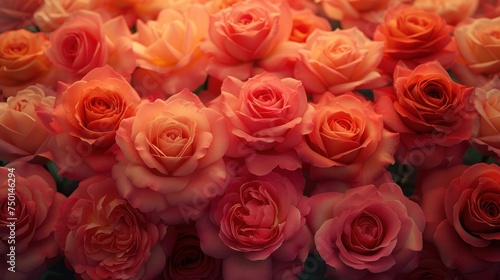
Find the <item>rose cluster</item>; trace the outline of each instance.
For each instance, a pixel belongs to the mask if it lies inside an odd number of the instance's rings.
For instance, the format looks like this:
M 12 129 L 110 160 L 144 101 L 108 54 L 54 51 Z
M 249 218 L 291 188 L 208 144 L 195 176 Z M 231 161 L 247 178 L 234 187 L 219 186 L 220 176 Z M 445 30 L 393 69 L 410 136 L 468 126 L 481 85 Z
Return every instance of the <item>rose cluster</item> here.
M 250 280 L 335 279 L 495 279 L 500 272 L 500 9 L 497 0 L 424 1 L 418 0 L 163 0 L 29 0 L 0 4 L 0 232 L 0 279 L 66 279 L 203 279 Z

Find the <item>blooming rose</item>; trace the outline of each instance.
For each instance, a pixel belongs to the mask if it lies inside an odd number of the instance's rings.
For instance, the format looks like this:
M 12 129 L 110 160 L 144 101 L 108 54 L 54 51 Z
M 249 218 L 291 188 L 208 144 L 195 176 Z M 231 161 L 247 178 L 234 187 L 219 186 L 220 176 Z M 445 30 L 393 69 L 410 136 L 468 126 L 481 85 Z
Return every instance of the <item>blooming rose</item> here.
M 456 50 L 450 33 L 453 29 L 444 19 L 434 12 L 426 11 L 413 7 L 402 5 L 389 10 L 385 13 L 384 20 L 377 28 L 374 33 L 373 39 L 384 43 L 384 57 L 379 67 L 390 75 L 399 61 L 402 60 L 407 67 L 412 68 L 424 63 L 436 60 L 446 69 L 450 68 L 455 62 L 456 54 Z
M 31 20 L 33 14 L 36 10 L 45 0 L 23 0 L 21 1 L 2 1 L 0 12 L 0 33 L 7 32 L 5 31 L 18 29 L 29 26 L 33 24 Z
M 45 96 L 44 88 L 37 86 L 30 86 L 25 89 L 20 91 L 14 96 L 8 98 L 6 102 L 0 102 L 0 158 L 5 161 L 12 161 L 16 159 L 30 160 L 36 155 L 48 157 L 46 153 L 48 148 L 46 145 L 48 135 L 40 121 L 37 117 L 35 111 L 35 107 L 42 104 L 53 107 L 55 98 L 52 96 Z M 45 89 L 50 95 L 51 90 Z
M 476 88 L 474 104 L 479 116 L 479 121 L 474 130 L 471 140 L 472 142 L 482 153 L 500 158 L 500 88 L 492 88 L 488 89 L 480 88 Z
M 315 30 L 307 39 L 305 48 L 299 50 L 300 56 L 294 71 L 294 77 L 302 81 L 307 91 L 317 98 L 327 90 L 334 94 L 340 94 L 351 91 L 357 88 L 370 88 L 383 85 L 384 83 L 376 69 L 382 58 L 383 54 L 383 44 L 380 42 L 374 42 L 370 40 L 361 32 L 356 28 L 338 29 L 330 31 Z
M 50 38 L 51 46 L 47 49 L 46 53 L 50 60 L 61 70 L 70 75 L 70 77 L 66 77 L 61 73 L 61 80 L 71 82 L 78 80 L 93 69 L 99 67 L 109 64 L 119 73 L 125 77 L 129 78 L 136 65 L 134 59 L 129 59 L 134 57 L 132 50 L 131 35 L 123 17 L 118 17 L 104 23 L 100 15 L 96 13 L 86 10 L 80 10 L 68 17 L 62 26 L 50 33 Z
M 170 280 L 174 280 L 183 279 L 187 280 L 191 279 L 206 280 L 218 280 L 222 278 L 221 271 L 221 260 L 206 255 L 200 248 L 200 241 L 194 222 L 187 224 L 181 224 L 174 227 L 169 227 L 165 241 L 168 254 L 166 264 L 161 279 Z
M 465 64 L 474 74 L 496 74 L 500 73 L 500 44 L 499 40 L 500 28 L 500 16 L 493 19 L 482 18 L 473 20 L 472 22 L 464 23 L 457 26 L 454 31 L 454 36 L 456 40 L 456 44 L 461 58 L 460 63 Z
M 444 0 L 416 0 L 411 4 L 415 7 L 419 9 L 434 12 L 441 16 L 447 23 L 451 25 L 455 25 L 462 21 L 465 18 L 472 16 L 477 9 L 479 0 L 460 0 L 451 2 Z
M 98 173 L 109 173 L 112 165 L 116 162 L 113 152 L 116 148 L 115 139 L 116 132 L 121 121 L 126 118 L 133 116 L 140 101 L 139 95 L 122 76 L 117 73 L 109 66 L 94 69 L 79 81 L 65 87 L 60 86 L 57 96 L 55 108 L 39 107 L 37 113 L 46 127 L 54 136 L 54 140 L 50 145 L 51 152 L 61 174 L 69 179 L 82 180 Z
M 424 238 L 435 245 L 438 249 L 443 262 L 448 268 L 457 269 L 464 274 L 483 272 L 491 275 L 482 279 L 493 279 L 497 272 L 499 259 L 500 233 L 499 207 L 500 195 L 500 167 L 494 164 L 490 165 L 480 163 L 472 166 L 456 165 L 447 169 L 438 169 L 428 173 L 424 173 L 418 181 L 417 190 L 421 197 L 421 206 L 425 214 L 427 222 Z
M 396 273 L 410 272 L 417 267 L 419 254 L 422 249 L 422 234 L 425 224 L 425 219 L 422 211 L 418 205 L 404 196 L 399 186 L 393 183 L 386 183 L 377 188 L 371 184 L 347 190 L 343 193 L 332 192 L 315 195 L 311 197 L 311 212 L 307 219 L 309 227 L 315 234 L 315 242 L 317 250 L 328 266 L 331 274 L 333 268 L 338 278 L 332 279 L 386 279 L 392 279 Z
M 136 55 L 139 68 L 134 72 L 133 83 L 136 88 L 145 88 L 147 93 L 158 89 L 169 95 L 176 93 L 185 88 L 194 91 L 205 82 L 207 76 L 206 69 L 208 58 L 200 49 L 200 43 L 207 37 L 209 16 L 203 7 L 198 5 L 192 5 L 190 9 L 182 13 L 172 9 L 163 9 L 155 21 L 142 22 L 138 20 L 137 31 L 134 35 L 133 49 Z M 153 77 L 156 83 L 149 82 Z
M 294 170 L 301 167 L 302 163 L 296 154 L 293 148 L 300 143 L 302 136 L 312 131 L 312 117 L 314 110 L 307 102 L 307 97 L 300 81 L 290 78 L 281 79 L 270 73 L 265 72 L 243 82 L 233 77 L 228 77 L 223 83 L 220 96 L 209 105 L 217 109 L 226 117 L 230 132 L 229 148 L 226 155 L 236 158 L 244 157 L 249 171 L 257 175 L 265 175 L 278 166 L 283 169 Z
M 280 45 L 287 41 L 291 33 L 293 20 L 290 7 L 285 3 L 277 4 L 263 0 L 254 0 L 237 3 L 210 16 L 209 31 L 209 37 L 201 46 L 202 51 L 211 56 L 207 68 L 208 74 L 222 80 L 228 76 L 233 76 L 244 81 L 254 75 L 255 69 L 261 60 L 271 56 L 274 50 L 285 57 L 292 56 L 295 49 L 292 44 L 288 47 Z M 266 67 L 273 68 L 280 64 L 281 60 L 269 62 Z
M 146 213 L 153 212 L 158 213 L 164 221 L 170 224 L 180 223 L 189 219 L 196 219 L 201 215 L 208 204 L 209 199 L 221 193 L 225 187 L 226 171 L 222 157 L 227 149 L 228 141 L 228 134 L 224 119 L 221 115 L 214 110 L 205 107 L 196 95 L 186 90 L 172 96 L 166 101 L 158 99 L 153 103 L 144 103 L 139 107 L 135 116 L 122 121 L 116 135 L 116 141 L 120 149 L 119 163 L 113 167 L 113 177 L 117 180 L 118 192 L 129 201 L 131 205 Z
M 384 123 L 381 115 L 375 113 L 373 106 L 370 102 L 352 94 L 346 94 L 335 97 L 327 91 L 316 106 L 316 113 L 314 117 L 314 128 L 312 132 L 306 135 L 306 140 L 300 143 L 297 147 L 298 154 L 304 161 L 311 164 L 310 171 L 310 178 L 317 180 L 330 179 L 334 178 L 363 185 L 370 183 L 383 173 L 388 164 L 394 163 L 394 154 L 399 143 L 397 134 L 384 129 Z
M 0 203 L 1 207 L 0 218 L 0 251 L 2 258 L 0 265 L 0 279 L 40 279 L 44 271 L 50 264 L 50 260 L 58 255 L 59 251 L 54 235 L 54 227 L 60 213 L 60 209 L 66 198 L 62 194 L 57 192 L 55 182 L 51 175 L 41 166 L 19 161 L 15 161 L 4 167 L 0 167 Z M 14 267 L 15 273 L 10 272 L 7 267 Z M 11 233 L 13 223 L 14 223 L 15 233 Z M 14 260 L 8 254 L 13 254 L 14 250 Z
M 33 33 L 23 29 L 8 31 L 0 34 L 0 94 L 7 97 L 14 95 L 17 91 L 22 89 L 27 86 L 37 83 L 44 83 L 46 78 L 50 76 L 52 67 L 51 63 L 44 52 L 50 45 L 49 41 L 43 33 Z
M 160 273 L 165 263 L 165 255 L 159 243 L 165 235 L 167 227 L 154 221 L 150 216 L 141 212 L 133 207 L 116 193 L 115 183 L 111 178 L 103 176 L 94 176 L 80 182 L 78 187 L 65 202 L 60 211 L 61 215 L 57 222 L 55 229 L 55 237 L 64 254 L 66 261 L 82 279 L 151 279 Z
M 305 42 L 306 40 L 313 31 L 317 29 L 325 31 L 331 31 L 332 28 L 329 22 L 324 18 L 316 15 L 309 9 L 304 9 L 300 10 L 292 10 L 292 16 L 293 24 L 292 31 L 289 38 L 290 41 Z
M 41 31 L 47 32 L 51 32 L 55 30 L 62 25 L 67 18 L 73 13 L 79 10 L 85 9 L 88 6 L 89 0 L 45 0 L 41 6 L 37 10 L 33 15 L 33 19 L 37 26 Z
M 388 129 L 400 133 L 400 144 L 396 153 L 396 160 L 401 163 L 411 165 L 418 168 L 431 168 L 441 165 L 453 164 L 460 162 L 467 147 L 466 141 L 471 137 L 475 113 L 470 103 L 473 89 L 453 82 L 449 75 L 438 62 L 430 62 L 418 66 L 413 70 L 408 69 L 398 66 L 394 73 L 394 88 L 374 91 L 376 103 L 375 110 L 384 116 L 384 121 Z
M 309 251 L 308 244 L 308 230 L 305 226 L 305 216 L 309 211 L 308 198 L 302 195 L 304 182 L 301 172 L 280 174 L 272 172 L 264 176 L 235 177 L 231 179 L 226 190 L 223 195 L 215 198 L 210 203 L 210 211 L 197 222 L 197 227 L 202 249 L 208 255 L 223 259 L 223 273 L 224 279 L 240 279 L 239 275 L 248 275 L 249 279 L 272 279 L 273 273 L 273 261 L 289 262 L 297 259 L 303 263 Z

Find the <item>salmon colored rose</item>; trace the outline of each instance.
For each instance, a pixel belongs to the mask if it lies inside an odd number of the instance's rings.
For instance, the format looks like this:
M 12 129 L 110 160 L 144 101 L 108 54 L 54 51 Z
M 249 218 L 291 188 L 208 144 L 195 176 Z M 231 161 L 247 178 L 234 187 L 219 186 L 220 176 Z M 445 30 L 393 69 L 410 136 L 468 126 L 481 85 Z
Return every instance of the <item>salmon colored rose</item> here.
M 55 107 L 39 106 L 37 114 L 50 132 L 54 135 L 49 148 L 62 176 L 75 180 L 81 180 L 99 173 L 109 173 L 116 161 L 113 152 L 116 148 L 115 141 L 116 132 L 122 120 L 135 115 L 136 109 L 140 102 L 140 97 L 125 79 L 109 66 L 94 69 L 80 80 L 70 85 L 60 85 L 57 95 Z
M 55 30 L 62 25 L 67 18 L 73 13 L 79 10 L 87 8 L 90 0 L 44 0 L 43 3 L 36 11 L 33 15 L 33 19 L 39 29 L 44 32 L 51 32 Z
M 417 8 L 405 5 L 401 5 L 386 11 L 383 22 L 378 26 L 374 33 L 373 40 L 384 43 L 384 57 L 379 67 L 389 74 L 393 73 L 398 61 L 402 61 L 406 66 L 412 69 L 421 64 L 432 61 L 437 60 L 445 69 L 449 69 L 455 62 L 457 53 L 454 43 L 450 34 L 453 30 L 452 26 L 448 25 L 444 19 L 434 12 L 421 10 Z
M 44 83 L 46 78 L 51 75 L 52 64 L 45 54 L 46 49 L 51 45 L 48 39 L 43 33 L 33 33 L 23 29 L 8 31 L 0 34 L 0 93 L 5 97 L 13 96 L 19 90 L 36 83 Z
M 302 43 L 306 41 L 306 40 L 313 31 L 317 29 L 327 31 L 331 31 L 332 28 L 329 22 L 325 18 L 315 15 L 310 9 L 306 9 L 298 10 L 293 9 L 292 12 L 293 25 L 291 34 L 288 40 Z
M 474 122 L 475 112 L 471 104 L 473 89 L 454 82 L 449 75 L 438 62 L 430 62 L 418 66 L 413 70 L 397 66 L 394 75 L 394 87 L 374 91 L 376 104 L 375 109 L 378 113 L 383 115 L 385 124 L 389 130 L 400 133 L 400 144 L 396 153 L 396 160 L 401 163 L 420 168 L 433 168 L 440 165 L 449 165 L 459 163 L 468 145 L 466 141 L 471 137 Z
M 479 121 L 476 125 L 471 140 L 474 145 L 484 154 L 500 158 L 500 88 L 476 88 L 474 104 L 479 116 Z
M 490 274 L 482 279 L 494 279 L 498 272 L 500 259 L 498 253 L 500 242 L 500 220 L 498 215 L 500 207 L 500 167 L 495 164 L 489 164 L 479 163 L 471 166 L 457 165 L 447 169 L 438 169 L 421 175 L 417 189 L 421 199 L 421 205 L 427 220 L 427 224 L 424 237 L 427 241 L 431 242 L 437 247 L 442 260 L 447 267 L 458 270 L 463 274 L 479 273 Z
M 420 9 L 429 11 L 434 12 L 441 16 L 447 23 L 451 25 L 455 25 L 459 23 L 466 18 L 472 16 L 475 12 L 479 4 L 479 0 L 460 0 L 451 2 L 444 0 L 416 0 L 411 4 L 415 7 Z
M 311 212 L 307 218 L 309 226 L 315 235 L 315 241 L 316 249 L 327 265 L 327 275 L 334 279 L 393 279 L 397 273 L 411 272 L 417 267 L 420 254 L 423 244 L 422 235 L 425 225 L 425 218 L 421 208 L 414 202 L 405 197 L 399 186 L 393 183 L 386 183 L 377 188 L 372 185 L 367 185 L 350 189 L 344 193 L 330 192 L 311 196 Z
M 226 155 L 235 158 L 244 158 L 248 169 L 252 173 L 258 175 L 265 175 L 278 166 L 283 169 L 294 170 L 302 167 L 302 162 L 293 149 L 302 140 L 302 136 L 312 131 L 312 117 L 314 110 L 312 106 L 308 104 L 306 94 L 300 81 L 290 78 L 281 79 L 275 75 L 265 72 L 243 82 L 231 76 L 225 79 L 221 88 L 222 94 L 208 105 L 221 112 L 225 116 L 230 131 L 229 146 Z
M 210 211 L 196 223 L 202 250 L 207 254 L 216 258 L 222 258 L 223 279 L 240 279 L 241 275 L 247 275 L 248 279 L 272 279 L 273 273 L 273 263 L 280 262 L 304 261 L 309 251 L 308 244 L 309 233 L 305 224 L 305 217 L 309 212 L 308 198 L 302 195 L 305 183 L 301 172 L 279 174 L 275 172 L 262 176 L 233 177 L 223 195 L 215 198 L 210 202 Z
M 303 161 L 310 164 L 309 175 L 311 179 L 318 180 L 337 179 L 355 184 L 366 184 L 371 183 L 384 172 L 386 167 L 394 161 L 394 154 L 399 143 L 397 134 L 384 129 L 384 123 L 381 115 L 374 112 L 373 105 L 362 97 L 347 93 L 336 97 L 327 92 L 323 95 L 318 104 L 315 105 L 316 111 L 314 118 L 314 130 L 305 136 L 305 140 L 295 148 Z
M 0 33 L 2 33 L 11 30 L 20 29 L 28 26 L 33 25 L 32 17 L 34 12 L 43 4 L 44 0 L 22 0 L 20 1 L 2 1 L 0 9 Z
M 0 167 L 0 204 L 1 208 L 0 215 L 0 253 L 2 254 L 0 266 L 0 279 L 41 279 L 44 272 L 53 262 L 59 254 L 59 249 L 54 236 L 54 227 L 60 214 L 60 210 L 66 198 L 61 193 L 57 192 L 55 181 L 49 172 L 39 165 L 34 165 L 19 161 L 9 163 L 4 167 Z M 14 266 L 15 274 L 7 269 Z M 11 233 L 12 226 L 14 222 L 15 234 Z M 13 262 L 9 263 L 12 259 L 8 254 L 15 256 Z
M 222 158 L 228 146 L 228 133 L 224 118 L 217 111 L 205 107 L 196 95 L 186 89 L 172 96 L 166 101 L 158 99 L 153 102 L 146 102 L 140 105 L 135 116 L 122 120 L 116 135 L 116 141 L 119 147 L 118 158 L 119 163 L 113 167 L 112 173 L 117 182 L 118 192 L 133 206 L 146 213 L 156 213 L 168 224 L 176 224 L 199 218 L 207 208 L 210 199 L 223 192 L 225 187 L 226 171 Z
M 96 176 L 81 181 L 77 189 L 70 195 L 61 208 L 61 214 L 55 227 L 55 238 L 64 255 L 66 262 L 81 279 L 129 279 L 133 280 L 146 279 L 152 279 L 161 272 L 165 263 L 165 254 L 159 242 L 163 239 L 167 231 L 167 226 L 160 223 L 149 215 L 144 213 L 133 207 L 124 199 L 118 195 L 113 179 L 103 176 Z
M 171 9 L 163 9 L 156 20 L 147 22 L 137 21 L 137 31 L 134 35 L 133 49 L 136 56 L 139 68 L 133 74 L 133 84 L 135 88 L 145 88 L 141 95 L 145 95 L 152 91 L 160 91 L 166 96 L 176 93 L 185 88 L 194 91 L 205 82 L 207 75 L 206 71 L 208 56 L 201 52 L 200 45 L 208 35 L 208 26 L 209 16 L 206 10 L 200 5 L 192 5 L 187 11 L 181 12 Z M 149 81 L 154 79 L 154 83 Z
M 0 159 L 11 162 L 16 159 L 30 161 L 35 155 L 49 157 L 46 153 L 48 151 L 47 140 L 49 135 L 36 115 L 35 107 L 42 105 L 53 107 L 55 99 L 53 96 L 48 96 L 53 93 L 49 89 L 37 86 L 30 86 L 20 91 L 16 95 L 8 98 L 6 102 L 0 102 Z
M 317 101 L 324 92 L 328 91 L 337 95 L 357 89 L 367 89 L 380 86 L 385 85 L 385 81 L 381 77 L 377 70 L 377 68 L 383 56 L 383 43 L 372 41 L 356 28 L 348 29 L 337 29 L 333 31 L 326 31 L 316 30 L 308 37 L 305 47 L 299 50 L 300 57 L 294 70 L 294 77 L 302 82 L 308 93 L 313 94 L 313 98 Z

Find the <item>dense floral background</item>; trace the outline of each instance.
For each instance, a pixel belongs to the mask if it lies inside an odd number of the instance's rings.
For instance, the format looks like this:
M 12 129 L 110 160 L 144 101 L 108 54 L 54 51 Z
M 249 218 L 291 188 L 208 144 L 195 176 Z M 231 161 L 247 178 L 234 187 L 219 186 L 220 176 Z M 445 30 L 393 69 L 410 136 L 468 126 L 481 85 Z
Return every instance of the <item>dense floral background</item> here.
M 20 0 L 0 3 L 0 254 L 0 279 L 197 279 L 257 280 L 275 279 L 499 279 L 500 262 L 500 0 L 125 0 Z

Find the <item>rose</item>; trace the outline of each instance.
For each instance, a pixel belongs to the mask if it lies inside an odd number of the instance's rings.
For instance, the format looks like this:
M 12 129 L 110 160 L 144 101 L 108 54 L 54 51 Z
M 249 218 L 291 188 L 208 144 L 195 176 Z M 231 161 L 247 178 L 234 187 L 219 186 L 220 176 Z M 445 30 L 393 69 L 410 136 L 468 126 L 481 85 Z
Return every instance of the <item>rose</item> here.
M 479 149 L 484 154 L 494 156 L 500 158 L 500 123 L 498 120 L 498 116 L 500 116 L 500 88 L 476 88 L 475 93 L 474 105 L 478 113 L 479 121 L 476 125 L 471 140 L 475 147 Z
M 94 176 L 80 182 L 77 188 L 64 203 L 61 209 L 61 215 L 57 222 L 55 229 L 55 237 L 61 249 L 64 253 L 65 260 L 82 279 L 151 279 L 160 273 L 165 263 L 165 255 L 159 243 L 166 233 L 167 226 L 156 222 L 148 215 L 141 212 L 133 207 L 116 192 L 115 182 L 111 178 L 103 176 Z
M 424 234 L 424 238 L 435 245 L 439 251 L 442 261 L 447 267 L 459 270 L 462 274 L 477 273 L 491 273 L 484 279 L 492 278 L 496 275 L 498 267 L 498 253 L 500 242 L 500 223 L 497 213 L 499 208 L 500 184 L 500 167 L 494 164 L 490 165 L 479 163 L 471 166 L 457 165 L 447 169 L 438 169 L 424 174 L 419 178 L 417 187 L 418 193 L 421 198 L 421 205 L 427 220 L 426 230 Z
M 316 113 L 313 120 L 315 125 L 313 131 L 305 136 L 306 140 L 297 146 L 298 155 L 306 162 L 311 164 L 310 171 L 310 178 L 314 180 L 338 179 L 353 183 L 362 185 L 370 183 L 383 173 L 388 165 L 394 162 L 394 154 L 399 143 L 397 134 L 384 129 L 383 116 L 374 112 L 373 105 L 362 97 L 347 93 L 336 97 L 327 91 L 316 105 Z
M 366 279 L 377 276 L 392 279 L 396 273 L 410 272 L 417 267 L 419 254 L 422 249 L 422 234 L 425 224 L 425 219 L 422 211 L 418 205 L 404 196 L 399 186 L 393 183 L 386 183 L 377 188 L 371 184 L 347 190 L 343 193 L 331 192 L 311 196 L 311 212 L 307 218 L 308 225 L 315 234 L 314 238 L 317 251 L 325 261 L 330 271 L 334 268 L 339 279 Z
M 348 29 L 337 29 L 333 31 L 326 31 L 316 30 L 308 37 L 305 48 L 299 50 L 300 57 L 294 70 L 294 77 L 302 81 L 307 91 L 316 99 L 327 90 L 335 94 L 340 94 L 351 91 L 357 88 L 363 88 L 367 89 L 385 84 L 380 75 L 376 69 L 382 58 L 383 52 L 383 44 L 379 42 L 374 42 L 370 40 L 361 32 L 356 28 Z
M 137 24 L 137 31 L 134 35 L 134 51 L 137 57 L 137 63 L 140 68 L 135 71 L 133 77 L 133 83 L 136 88 L 145 87 L 148 83 L 148 76 L 154 77 L 157 84 L 147 91 L 157 88 L 168 95 L 174 94 L 185 88 L 194 91 L 205 82 L 207 75 L 205 70 L 208 57 L 200 49 L 200 44 L 208 35 L 208 26 L 209 16 L 203 7 L 198 5 L 192 5 L 187 11 L 182 13 L 173 9 L 163 9 L 156 20 L 145 23 L 139 20 Z
M 384 57 L 379 67 L 387 73 L 392 74 L 399 60 L 403 61 L 407 67 L 412 68 L 424 63 L 436 60 L 446 69 L 450 68 L 455 63 L 456 51 L 450 32 L 454 29 L 452 26 L 447 25 L 444 19 L 434 12 L 426 11 L 410 6 L 401 5 L 386 11 L 383 22 L 378 26 L 374 33 L 373 39 L 384 43 Z
M 222 82 L 221 95 L 208 105 L 214 108 L 223 114 L 226 118 L 230 132 L 229 146 L 226 156 L 237 158 L 244 157 L 248 168 L 251 173 L 258 175 L 265 175 L 278 166 L 283 169 L 294 170 L 301 167 L 302 163 L 296 154 L 293 148 L 300 143 L 302 136 L 312 131 L 312 117 L 314 110 L 307 102 L 307 97 L 300 81 L 290 78 L 281 79 L 270 73 L 265 72 L 243 82 L 233 77 L 229 77 Z
M 210 16 L 209 31 L 209 37 L 201 46 L 201 50 L 209 55 L 210 59 L 207 68 L 208 74 L 222 80 L 230 75 L 242 80 L 246 80 L 254 74 L 257 61 L 270 57 L 273 53 L 282 43 L 286 42 L 291 33 L 292 27 L 292 17 L 290 8 L 286 3 L 276 4 L 269 1 L 259 0 L 239 2 Z M 289 48 L 285 46 L 276 52 L 286 57 L 292 56 L 291 51 L 293 44 Z M 278 67 L 279 62 L 274 61 L 265 66 L 271 68 Z
M 37 9 L 45 1 L 41 0 L 25 0 L 23 1 L 3 2 L 0 11 L 0 33 L 6 32 L 6 31 L 18 29 L 32 25 L 31 19 L 33 14 Z
M 89 0 L 44 0 L 43 3 L 36 11 L 33 15 L 33 20 L 38 28 L 42 31 L 47 32 L 51 32 L 55 30 L 62 25 L 67 18 L 73 13 L 79 10 L 82 10 L 88 7 Z
M 396 160 L 404 164 L 408 164 L 418 168 L 431 168 L 441 165 L 446 165 L 460 162 L 467 146 L 466 140 L 471 137 L 475 114 L 474 109 L 470 105 L 473 89 L 453 82 L 449 75 L 438 62 L 430 62 L 417 66 L 413 71 L 398 66 L 394 73 L 394 87 L 386 90 L 374 90 L 376 104 L 374 110 L 384 116 L 384 121 L 388 129 L 400 133 L 400 144 L 396 153 Z
M 165 247 L 168 252 L 167 257 L 166 265 L 163 271 L 162 279 L 172 279 L 170 280 L 183 279 L 216 280 L 222 278 L 221 271 L 221 260 L 206 255 L 200 248 L 200 240 L 194 223 L 178 225 L 174 227 L 170 227 L 165 240 L 166 245 Z
M 0 157 L 4 160 L 9 162 L 16 159 L 28 161 L 37 156 L 42 156 L 49 157 L 46 153 L 48 148 L 46 144 L 48 134 L 37 117 L 35 111 L 35 107 L 43 104 L 47 106 L 53 106 L 55 98 L 53 96 L 46 96 L 45 91 L 50 95 L 51 90 L 37 86 L 30 86 L 20 91 L 16 95 L 8 98 L 6 102 L 0 102 Z
M 301 43 L 305 42 L 308 37 L 314 30 L 318 29 L 326 31 L 331 31 L 331 26 L 329 22 L 324 18 L 316 15 L 309 9 L 304 9 L 298 10 L 292 9 L 292 18 L 293 22 L 292 31 L 289 38 L 290 41 L 301 42 Z
M 135 116 L 122 121 L 116 135 L 116 141 L 120 149 L 118 158 L 119 163 L 112 168 L 113 177 L 117 180 L 118 191 L 133 206 L 146 213 L 155 212 L 169 225 L 197 219 L 202 214 L 211 198 L 221 193 L 225 187 L 226 171 L 222 158 L 228 146 L 228 134 L 224 118 L 214 110 L 205 107 L 196 95 L 185 89 L 179 93 L 172 96 L 166 101 L 158 99 L 153 103 L 146 102 L 139 107 Z
M 62 26 L 50 33 L 50 39 L 51 45 L 46 52 L 48 58 L 65 74 L 61 74 L 60 80 L 72 82 L 78 80 L 95 68 L 101 67 L 108 64 L 124 77 L 129 78 L 136 65 L 133 56 L 131 38 L 130 32 L 123 17 L 117 17 L 104 23 L 100 15 L 94 12 L 86 10 L 79 10 L 66 19 Z M 69 77 L 64 76 L 69 74 Z M 130 59 L 123 59 L 125 57 Z
M 500 4 L 499 0 L 481 0 L 480 3 L 480 7 L 476 12 L 475 17 L 481 17 L 483 16 L 489 18 L 494 18 L 500 16 Z M 478 15 L 478 12 L 483 14 Z
M 57 192 L 55 182 L 51 175 L 42 166 L 29 164 L 25 162 L 17 161 L 10 163 L 4 167 L 0 167 L 0 204 L 1 208 L 0 217 L 0 250 L 2 257 L 0 278 L 7 279 L 38 279 L 59 253 L 59 249 L 54 238 L 54 226 L 60 214 L 60 209 L 66 198 L 62 194 Z M 15 260 L 9 265 L 11 258 L 8 254 L 12 254 L 12 247 L 14 247 Z M 15 239 L 11 238 L 13 228 L 8 226 L 15 223 Z M 15 267 L 15 274 L 8 270 L 11 265 Z
M 478 0 L 464 0 L 454 1 L 452 5 L 450 2 L 440 0 L 416 0 L 411 4 L 417 8 L 423 10 L 431 11 L 436 13 L 446 20 L 447 23 L 451 25 L 455 25 L 461 22 L 465 18 L 472 16 L 476 10 L 478 6 Z
M 308 254 L 308 232 L 305 223 L 305 216 L 309 211 L 308 198 L 302 195 L 305 182 L 300 171 L 280 174 L 273 172 L 263 176 L 235 177 L 231 179 L 223 195 L 215 198 L 210 202 L 210 211 L 196 223 L 202 250 L 207 254 L 214 257 L 223 259 L 223 273 L 224 279 L 237 279 L 239 275 L 245 275 L 244 271 L 253 270 L 248 279 L 271 279 L 273 275 L 272 262 L 290 262 L 296 260 L 303 262 Z
M 496 74 L 500 73 L 500 44 L 498 41 L 498 34 L 500 31 L 500 17 L 492 19 L 483 18 L 474 20 L 471 22 L 465 22 L 457 26 L 454 31 L 454 36 L 456 40 L 456 44 L 460 55 L 460 63 L 464 64 L 475 74 Z
M 109 173 L 112 165 L 116 162 L 113 152 L 116 148 L 115 141 L 116 132 L 121 121 L 126 118 L 133 116 L 140 101 L 140 97 L 127 81 L 110 67 L 106 66 L 101 68 L 95 68 L 80 80 L 70 85 L 60 87 L 57 95 L 56 108 L 39 107 L 37 114 L 45 125 L 54 136 L 50 149 L 61 174 L 69 179 L 80 180 L 99 173 Z
M 0 93 L 7 97 L 15 95 L 17 91 L 34 84 L 48 82 L 52 67 L 51 63 L 44 53 L 50 44 L 46 36 L 42 33 L 33 33 L 23 29 L 8 31 L 0 34 Z

